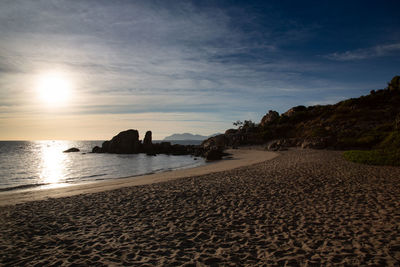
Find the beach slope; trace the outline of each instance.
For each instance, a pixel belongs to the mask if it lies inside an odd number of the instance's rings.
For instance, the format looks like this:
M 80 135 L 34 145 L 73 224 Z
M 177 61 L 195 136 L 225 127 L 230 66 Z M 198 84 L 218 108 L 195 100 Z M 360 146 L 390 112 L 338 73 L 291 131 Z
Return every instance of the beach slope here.
M 234 169 L 143 185 L 128 187 L 88 194 L 82 194 L 0 207 L 0 263 L 11 266 L 28 265 L 54 265 L 173 266 L 177 265 L 192 266 L 321 266 L 342 265 L 361 266 L 398 266 L 400 259 L 400 168 L 367 166 L 344 161 L 340 152 L 307 150 L 282 151 L 279 156 L 267 161 Z

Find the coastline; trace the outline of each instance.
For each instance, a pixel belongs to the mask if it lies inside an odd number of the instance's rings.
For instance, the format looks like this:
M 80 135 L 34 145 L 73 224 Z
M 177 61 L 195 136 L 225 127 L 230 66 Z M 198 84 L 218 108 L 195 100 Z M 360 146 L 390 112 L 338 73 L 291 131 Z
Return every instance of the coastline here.
M 13 205 L 33 201 L 43 200 L 53 198 L 67 197 L 82 194 L 95 193 L 127 187 L 164 182 L 180 178 L 196 176 L 229 170 L 258 163 L 272 159 L 280 154 L 274 152 L 264 151 L 261 147 L 255 146 L 236 149 L 230 149 L 225 151 L 230 155 L 221 160 L 197 167 L 173 170 L 151 174 L 136 176 L 84 183 L 80 184 L 74 184 L 62 187 L 27 190 L 23 190 L 4 192 L 0 192 L 0 206 Z

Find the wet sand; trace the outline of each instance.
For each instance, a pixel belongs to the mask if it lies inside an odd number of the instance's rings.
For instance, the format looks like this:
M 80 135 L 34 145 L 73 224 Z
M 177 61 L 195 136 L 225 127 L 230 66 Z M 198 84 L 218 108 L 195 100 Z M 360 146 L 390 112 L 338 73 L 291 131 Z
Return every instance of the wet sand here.
M 0 207 L 0 262 L 4 265 L 45 265 L 68 266 L 72 265 L 155 266 L 321 266 L 347 265 L 400 266 L 400 168 L 367 166 L 347 162 L 342 159 L 340 152 L 330 151 L 295 150 L 282 152 L 280 156 L 267 161 L 234 169 L 154 183 L 110 190 L 69 196 Z

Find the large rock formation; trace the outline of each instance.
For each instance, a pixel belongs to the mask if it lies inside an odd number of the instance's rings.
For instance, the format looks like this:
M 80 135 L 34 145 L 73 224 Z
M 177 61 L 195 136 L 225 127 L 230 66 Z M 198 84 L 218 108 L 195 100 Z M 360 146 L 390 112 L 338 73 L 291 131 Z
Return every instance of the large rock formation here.
M 137 130 L 130 129 L 122 132 L 115 136 L 109 141 L 103 142 L 100 152 L 104 153 L 128 154 L 139 153 L 141 148 L 141 143 L 139 140 L 139 134 Z M 91 152 L 98 152 L 99 149 L 95 147 Z
M 393 77 L 391 81 L 388 85 L 388 90 L 391 91 L 400 91 L 400 76 L 397 76 Z
M 151 131 L 147 131 L 145 135 L 145 137 L 143 141 L 143 145 L 146 146 L 151 146 L 152 144 L 152 133 Z
M 297 106 L 292 108 L 280 115 L 275 111 L 270 110 L 261 120 L 259 124 L 255 124 L 250 121 L 238 124 L 238 129 L 229 129 L 223 134 L 205 140 L 202 145 L 206 150 L 219 149 L 244 145 L 266 144 L 269 150 L 280 150 L 295 146 L 304 148 L 321 149 L 368 149 L 384 145 L 400 130 L 400 76 L 395 76 L 388 85 L 387 89 L 374 90 L 368 95 L 345 100 L 333 105 Z
M 192 155 L 206 157 L 206 152 L 212 149 L 218 149 L 219 152 L 212 152 L 209 157 L 212 160 L 218 157 L 218 153 L 221 154 L 226 144 L 217 141 L 216 146 L 208 146 L 182 145 L 176 144 L 172 145 L 170 142 L 152 143 L 152 131 L 147 131 L 142 144 L 139 138 L 139 134 L 137 130 L 128 130 L 121 132 L 109 141 L 104 141 L 101 148 L 97 146 L 92 149 L 92 153 L 115 153 L 122 154 L 145 153 L 149 155 L 163 154 L 178 155 Z
M 147 131 L 145 135 L 145 137 L 143 141 L 143 151 L 148 154 L 152 155 L 156 154 L 155 153 L 153 149 L 152 137 L 152 133 L 151 131 Z
M 295 115 L 295 114 L 299 112 L 305 111 L 308 109 L 304 106 L 300 105 L 301 106 L 297 106 L 290 109 L 284 113 L 283 114 L 284 116 L 291 117 Z
M 222 134 L 212 137 L 209 138 L 202 143 L 202 147 L 207 150 L 218 149 L 222 149 L 229 145 L 229 140 L 225 134 Z
M 216 149 L 210 149 L 212 150 L 208 150 L 205 154 L 205 157 L 207 161 L 210 161 L 221 160 L 224 155 L 225 155 L 222 150 Z
M 269 110 L 269 112 L 261 119 L 260 126 L 264 126 L 265 125 L 273 122 L 277 120 L 278 118 L 279 120 L 279 113 L 275 111 L 271 110 Z
M 226 130 L 225 134 L 223 134 L 212 137 L 209 138 L 202 143 L 202 147 L 206 150 L 216 149 L 221 151 L 227 147 L 231 147 L 235 148 L 242 145 L 249 145 L 260 144 L 265 143 L 261 136 L 258 132 L 258 128 L 256 126 L 252 127 L 241 127 L 238 129 L 230 129 Z

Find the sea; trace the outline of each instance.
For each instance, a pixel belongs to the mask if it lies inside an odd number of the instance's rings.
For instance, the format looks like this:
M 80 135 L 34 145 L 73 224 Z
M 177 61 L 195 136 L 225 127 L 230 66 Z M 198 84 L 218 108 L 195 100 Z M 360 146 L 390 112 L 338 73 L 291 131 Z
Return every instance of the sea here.
M 164 155 L 160 154 L 156 156 L 148 156 L 145 154 L 100 154 L 90 153 L 94 146 L 101 146 L 103 141 L 58 141 L 0 141 L 0 192 L 8 192 L 14 190 L 33 190 L 68 186 L 74 184 L 78 184 L 143 175 L 180 169 L 196 167 L 206 164 L 204 159 L 187 155 L 183 156 Z M 199 144 L 199 141 L 186 141 L 170 141 L 171 143 L 186 144 Z M 64 153 L 62 152 L 73 147 L 79 148 L 80 152 Z

